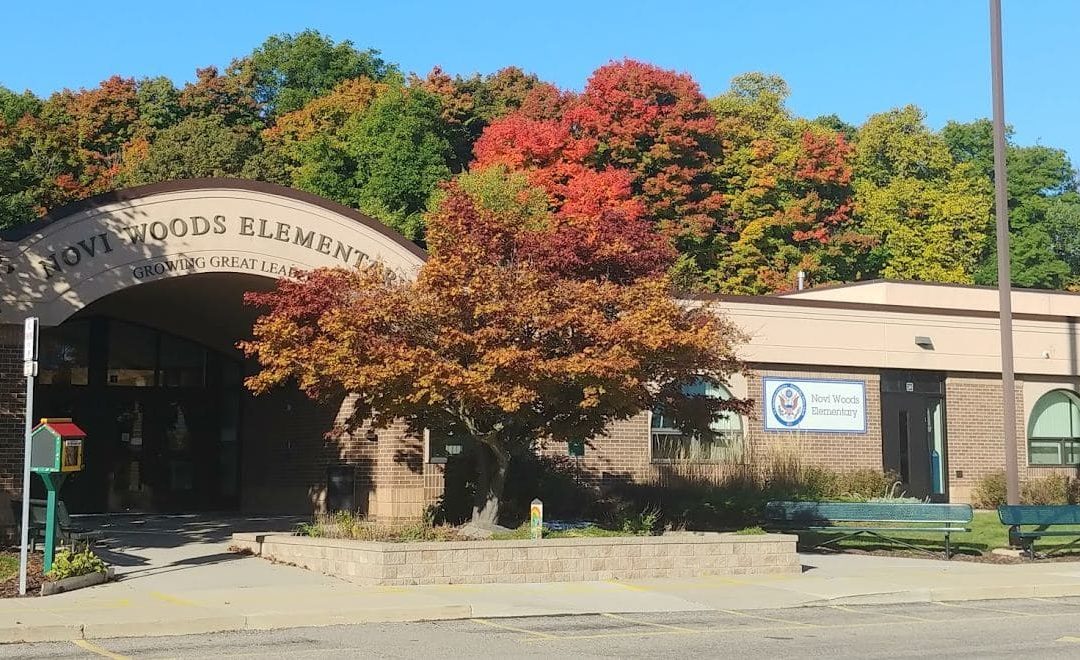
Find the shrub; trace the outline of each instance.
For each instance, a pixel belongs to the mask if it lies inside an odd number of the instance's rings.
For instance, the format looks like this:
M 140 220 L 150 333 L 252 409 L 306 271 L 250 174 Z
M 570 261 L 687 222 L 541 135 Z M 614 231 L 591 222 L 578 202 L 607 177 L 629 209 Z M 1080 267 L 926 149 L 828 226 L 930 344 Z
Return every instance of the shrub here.
M 419 521 L 410 523 L 388 525 L 366 520 L 363 516 L 344 511 L 316 516 L 313 522 L 299 524 L 296 529 L 296 534 L 302 536 L 370 541 L 397 542 L 426 541 L 442 541 L 459 540 L 457 530 L 450 526 L 433 524 L 430 520 Z
M 972 499 L 975 506 L 982 509 L 994 509 L 1001 505 L 1005 504 L 1007 499 L 1006 476 L 1002 469 L 985 475 L 978 480 L 974 490 Z
M 1045 477 L 1026 480 L 1021 486 L 1021 500 L 1022 504 L 1041 505 L 1052 505 L 1067 504 L 1069 500 L 1069 478 L 1057 473 L 1046 475 Z
M 651 534 L 656 530 L 661 517 L 660 510 L 656 507 L 643 509 L 640 513 L 625 518 L 620 527 L 623 532 L 628 534 L 643 535 Z
M 834 497 L 850 499 L 865 500 L 889 497 L 895 495 L 893 487 L 897 480 L 894 475 L 870 469 L 861 469 L 853 471 L 838 473 L 836 481 L 836 492 L 829 494 Z
M 47 578 L 54 581 L 98 572 L 103 574 L 107 574 L 107 565 L 88 548 L 77 553 L 67 549 L 62 549 L 55 554 L 51 570 L 46 574 Z

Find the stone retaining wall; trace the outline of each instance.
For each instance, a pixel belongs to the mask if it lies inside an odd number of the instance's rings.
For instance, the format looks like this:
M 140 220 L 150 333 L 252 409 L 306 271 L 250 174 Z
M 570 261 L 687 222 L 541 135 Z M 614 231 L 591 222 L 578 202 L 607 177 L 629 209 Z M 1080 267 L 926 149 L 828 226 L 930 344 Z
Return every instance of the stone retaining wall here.
M 281 535 L 244 533 L 233 535 L 233 546 L 272 560 L 304 567 L 365 585 L 405 585 L 483 583 L 511 583 L 689 577 L 723 575 L 798 574 L 801 570 L 794 534 L 741 535 L 722 533 L 678 533 L 661 536 L 548 539 L 539 540 L 396 543 L 372 542 Z

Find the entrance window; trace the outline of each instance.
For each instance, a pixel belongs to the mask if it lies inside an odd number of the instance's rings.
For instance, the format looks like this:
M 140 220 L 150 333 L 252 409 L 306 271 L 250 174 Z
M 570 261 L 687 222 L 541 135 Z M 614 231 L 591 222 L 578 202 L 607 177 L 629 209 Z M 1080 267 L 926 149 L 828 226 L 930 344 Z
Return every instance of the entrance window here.
M 38 383 L 44 385 L 87 385 L 89 380 L 88 376 L 90 324 L 86 320 L 69 322 L 56 327 L 43 328 L 40 336 L 39 353 L 39 368 Z
M 697 463 L 742 462 L 745 457 L 741 417 L 736 414 L 730 413 L 714 421 L 709 428 L 717 435 L 707 438 L 695 435 L 688 435 L 678 428 L 670 411 L 659 409 L 653 411 L 651 423 L 651 458 L 654 463 L 692 462 Z M 730 392 L 721 386 L 713 386 L 702 379 L 684 388 L 683 393 L 688 396 L 696 395 L 730 400 Z
M 160 368 L 161 385 L 168 387 L 202 387 L 205 383 L 206 351 L 199 345 L 181 338 L 166 334 L 162 334 L 161 339 Z
M 109 385 L 151 387 L 155 385 L 157 334 L 153 330 L 132 324 L 114 321 L 109 324 L 107 381 Z
M 1056 390 L 1043 395 L 1036 403 L 1032 411 L 1028 426 L 1029 465 L 1075 465 L 1080 463 L 1080 400 L 1072 391 Z

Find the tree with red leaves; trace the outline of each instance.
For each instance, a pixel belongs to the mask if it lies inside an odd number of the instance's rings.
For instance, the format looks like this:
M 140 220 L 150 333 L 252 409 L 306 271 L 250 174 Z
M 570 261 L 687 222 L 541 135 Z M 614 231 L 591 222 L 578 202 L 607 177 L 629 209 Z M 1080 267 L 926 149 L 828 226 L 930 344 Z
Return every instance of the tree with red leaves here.
M 723 200 L 714 173 L 713 161 L 719 153 L 715 117 L 695 82 L 688 76 L 630 60 L 608 64 L 594 72 L 581 95 L 561 95 L 549 88 L 537 87 L 518 111 L 490 124 L 474 146 L 475 167 L 499 165 L 527 173 L 531 182 L 544 188 L 550 195 L 554 209 L 571 217 L 586 209 L 595 212 L 599 205 L 610 209 L 613 201 L 624 217 L 646 217 L 682 250 L 692 252 L 709 243 L 714 234 L 723 231 Z M 544 101 L 557 105 L 554 113 L 542 111 Z
M 685 387 L 702 378 L 719 384 L 740 367 L 734 352 L 741 337 L 724 319 L 706 307 L 684 307 L 671 297 L 664 263 L 627 262 L 621 248 L 638 252 L 646 237 L 611 249 L 607 241 L 591 239 L 605 230 L 607 219 L 565 235 L 563 217 L 550 227 L 545 220 L 555 217 L 546 209 L 537 209 L 527 183 L 517 175 L 495 172 L 490 180 L 448 185 L 428 221 L 430 257 L 414 282 L 390 281 L 378 267 L 362 270 L 323 270 L 279 282 L 276 290 L 247 296 L 265 309 L 244 349 L 263 367 L 247 384 L 259 393 L 293 380 L 312 398 L 344 391 L 357 401 L 352 424 L 371 418 L 376 426 L 403 419 L 412 432 L 464 439 L 474 445 L 478 471 L 473 521 L 485 525 L 498 523 L 500 502 L 512 455 L 543 441 L 580 442 L 603 432 L 612 421 L 630 417 L 660 404 L 671 410 L 685 432 L 717 437 L 709 425 L 724 414 L 746 412 L 747 402 L 684 394 Z M 534 239 L 549 233 L 584 246 L 571 257 L 572 265 L 549 261 L 547 252 L 536 250 Z

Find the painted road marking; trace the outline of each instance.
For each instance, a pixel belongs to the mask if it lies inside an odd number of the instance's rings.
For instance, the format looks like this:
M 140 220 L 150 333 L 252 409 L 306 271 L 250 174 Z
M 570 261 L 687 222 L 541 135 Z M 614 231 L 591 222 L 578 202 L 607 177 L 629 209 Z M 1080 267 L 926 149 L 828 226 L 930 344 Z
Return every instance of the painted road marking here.
M 1080 643 L 1080 637 L 1072 636 L 1064 636 L 1055 640 L 1056 642 L 1073 643 Z
M 883 616 L 890 616 L 907 620 L 925 622 L 932 622 L 936 620 L 909 615 L 886 612 L 873 612 L 872 615 Z M 863 614 L 865 612 L 848 607 L 839 605 L 830 605 L 829 608 L 845 612 L 857 614 Z
M 199 603 L 179 597 L 159 592 L 149 592 L 150 596 L 156 599 L 173 604 L 188 607 L 202 607 Z
M 72 640 L 73 644 L 91 653 L 114 660 L 131 660 L 130 657 L 115 653 L 96 645 L 89 641 L 84 639 Z
M 602 613 L 602 616 L 643 626 L 654 627 L 682 632 L 698 632 L 697 630 L 679 626 L 637 620 L 624 616 L 612 613 Z
M 513 632 L 520 633 L 545 639 L 558 639 L 557 636 L 542 632 L 529 630 L 512 626 L 497 623 L 484 619 L 475 618 L 469 620 L 476 623 Z
M 987 612 L 993 612 L 1007 614 L 1021 617 L 1044 616 L 1041 615 L 998 608 L 983 607 L 979 607 L 971 605 L 962 605 L 957 603 L 944 601 L 936 601 L 936 604 L 954 608 Z
M 751 614 L 744 612 L 733 610 L 719 609 L 718 611 L 726 613 L 731 615 L 763 620 L 776 622 L 794 626 L 801 626 L 815 628 L 819 628 L 824 626 L 816 624 L 800 622 L 775 617 L 771 617 Z

